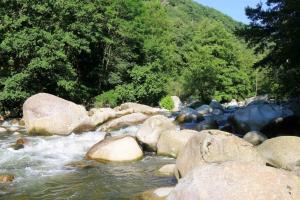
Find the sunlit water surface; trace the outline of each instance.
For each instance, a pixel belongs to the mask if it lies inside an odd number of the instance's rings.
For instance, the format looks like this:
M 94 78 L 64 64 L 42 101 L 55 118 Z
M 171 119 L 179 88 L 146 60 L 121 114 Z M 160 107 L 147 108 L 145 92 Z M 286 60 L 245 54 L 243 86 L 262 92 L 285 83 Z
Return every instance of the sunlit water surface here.
M 24 149 L 14 150 L 10 147 L 15 141 L 23 135 L 5 134 L 0 135 L 0 174 L 13 174 L 16 178 L 12 184 L 0 184 L 0 200 L 25 200 L 29 199 L 48 200 L 60 199 L 64 200 L 69 199 L 91 200 L 98 199 L 131 199 L 139 193 L 149 189 L 164 186 L 168 186 L 176 184 L 174 178 L 164 177 L 157 175 L 157 169 L 165 164 L 174 163 L 174 159 L 147 155 L 142 160 L 130 163 L 116 164 L 111 163 L 106 164 L 98 163 L 95 167 L 88 169 L 82 169 L 68 168 L 65 165 L 71 162 L 84 160 L 85 154 L 91 146 L 104 138 L 104 134 L 97 132 L 90 132 L 78 135 L 42 137 L 40 136 L 24 136 L 28 141 Z M 128 132 L 137 131 L 136 126 L 131 128 L 117 132 L 112 132 L 112 136 L 125 134 Z

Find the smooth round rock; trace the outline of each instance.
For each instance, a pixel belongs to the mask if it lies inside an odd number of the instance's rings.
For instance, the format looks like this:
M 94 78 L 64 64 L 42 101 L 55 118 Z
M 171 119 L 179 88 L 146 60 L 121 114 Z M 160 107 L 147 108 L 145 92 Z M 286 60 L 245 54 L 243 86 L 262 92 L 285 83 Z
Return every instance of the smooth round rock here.
M 244 135 L 243 139 L 252 144 L 255 146 L 256 146 L 262 143 L 266 140 L 268 139 L 267 136 L 266 137 L 263 133 L 256 131 L 252 131 L 250 132 L 249 132 L 245 135 Z
M 168 164 L 166 165 L 165 165 L 160 168 L 159 167 L 159 171 L 158 169 L 159 174 L 167 176 L 173 176 L 174 174 L 175 169 L 176 165 L 174 164 Z
M 94 160 L 102 162 L 108 161 L 109 162 L 122 162 L 138 160 L 142 158 L 143 157 L 143 153 L 140 147 L 137 142 L 133 137 L 129 136 L 122 136 L 120 137 L 114 137 L 103 140 L 96 144 L 87 152 L 86 157 L 86 158 L 90 160 Z

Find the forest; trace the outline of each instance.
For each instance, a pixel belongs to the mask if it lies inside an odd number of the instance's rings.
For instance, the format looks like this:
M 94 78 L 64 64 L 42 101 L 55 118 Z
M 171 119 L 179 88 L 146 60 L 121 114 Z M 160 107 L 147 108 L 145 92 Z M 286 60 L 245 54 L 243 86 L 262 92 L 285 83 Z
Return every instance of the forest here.
M 264 13 L 261 7 L 247 9 L 247 14 L 253 21 L 248 27 L 213 9 L 201 5 L 191 0 L 149 0 L 145 1 L 135 0 L 58 0 L 54 1 L 28 0 L 1 0 L 0 5 L 0 105 L 1 114 L 9 112 L 12 116 L 17 116 L 24 101 L 30 96 L 39 92 L 47 92 L 89 107 L 114 106 L 123 102 L 133 101 L 155 106 L 166 95 L 177 95 L 184 99 L 193 98 L 206 102 L 215 99 L 221 102 L 226 102 L 232 99 L 240 100 L 250 96 L 267 93 L 274 98 L 284 98 L 299 94 L 299 32 L 299 5 L 292 1 L 270 1 L 278 4 L 278 8 L 271 8 Z M 279 13 L 282 5 L 282 13 L 291 12 L 286 15 L 272 15 L 273 11 Z M 289 21 L 289 15 L 296 15 Z M 271 34 L 272 30 L 279 34 Z

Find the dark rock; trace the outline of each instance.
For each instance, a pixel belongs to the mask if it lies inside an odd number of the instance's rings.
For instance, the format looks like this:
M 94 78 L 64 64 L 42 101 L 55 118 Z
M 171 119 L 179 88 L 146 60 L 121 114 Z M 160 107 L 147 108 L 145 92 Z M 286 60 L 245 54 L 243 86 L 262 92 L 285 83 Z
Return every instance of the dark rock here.
M 211 119 L 207 119 L 201 122 L 197 125 L 196 125 L 195 129 L 198 131 L 213 129 L 217 129 L 219 128 L 218 124 L 215 120 Z

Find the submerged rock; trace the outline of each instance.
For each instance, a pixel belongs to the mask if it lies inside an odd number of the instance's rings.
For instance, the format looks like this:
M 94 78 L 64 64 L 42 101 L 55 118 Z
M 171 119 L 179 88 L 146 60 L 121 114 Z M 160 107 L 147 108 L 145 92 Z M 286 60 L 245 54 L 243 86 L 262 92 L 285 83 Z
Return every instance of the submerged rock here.
M 123 136 L 119 137 L 116 137 L 108 138 L 96 144 L 87 152 L 86 157 L 86 158 L 90 160 L 94 160 L 102 162 L 121 162 L 132 161 L 140 159 L 143 157 L 143 153 L 140 147 L 134 138 L 130 136 Z
M 152 151 L 156 151 L 157 149 L 157 143 L 160 136 L 164 131 L 170 130 L 174 130 L 176 129 L 176 125 L 172 122 L 172 120 L 167 118 L 167 117 L 161 115 L 157 115 L 151 117 L 144 122 L 138 131 L 136 135 L 139 142 L 143 144 L 147 150 Z
M 281 136 L 283 137 L 278 137 L 266 140 L 266 141 L 257 147 L 258 152 L 266 159 L 267 163 L 268 164 L 274 167 L 290 170 L 300 171 L 300 137 L 288 136 Z
M 157 145 L 157 154 L 160 155 L 168 156 L 176 158 L 179 153 L 183 148 L 190 138 L 198 133 L 197 131 L 189 130 L 183 130 L 179 131 L 175 130 L 169 130 L 164 132 L 163 132 L 159 138 Z
M 176 165 L 174 164 L 168 164 L 166 165 L 165 165 L 158 169 L 159 174 L 166 176 L 174 176 L 175 169 Z
M 67 168 L 85 169 L 88 169 L 96 167 L 97 164 L 94 162 L 79 161 L 75 161 L 70 163 L 69 163 L 66 165 L 64 166 Z
M 254 147 L 253 145 L 238 137 L 232 134 L 225 132 L 217 130 L 205 130 L 207 131 L 202 131 L 198 134 L 190 138 L 188 142 L 180 152 L 177 158 L 176 165 L 177 170 L 176 173 L 177 178 L 183 177 L 190 171 L 196 167 L 211 163 L 219 163 L 229 161 L 239 161 L 250 162 L 264 165 L 265 161 L 264 160 Z
M 13 181 L 15 177 L 12 175 L 4 175 L 0 174 L 0 183 L 9 183 Z
M 89 117 L 84 107 L 63 99 L 50 94 L 44 93 L 39 93 L 28 98 L 25 102 L 23 106 L 23 117 L 25 124 L 26 129 L 29 134 L 46 135 L 67 135 L 76 130 L 79 132 L 90 129 L 91 127 L 85 123 L 89 122 Z
M 6 133 L 7 131 L 7 129 L 3 127 L 0 127 L 0 133 Z
M 149 118 L 149 116 L 142 113 L 134 113 L 126 115 L 125 115 L 119 118 L 114 119 L 105 123 L 98 128 L 97 131 L 105 131 L 103 132 L 109 131 L 116 130 L 130 126 L 131 126 L 143 123 L 145 120 Z
M 167 198 L 167 200 L 227 200 L 293 200 L 300 199 L 300 178 L 286 171 L 280 170 L 274 168 L 252 163 L 234 162 L 226 162 L 219 164 L 207 164 L 197 168 L 187 174 L 170 193 Z
M 250 132 L 249 132 L 245 135 L 244 135 L 243 139 L 252 144 L 255 146 L 260 144 L 264 142 L 264 141 L 268 139 L 267 136 L 266 137 L 263 133 L 256 131 L 252 131 Z
M 149 190 L 144 192 L 138 196 L 133 199 L 136 200 L 165 200 L 166 198 L 174 188 L 175 187 L 161 187 L 163 188 L 158 188 L 153 190 Z

